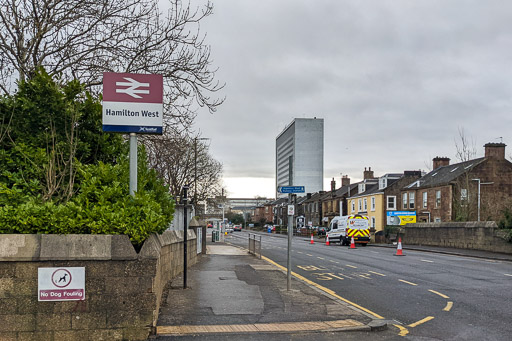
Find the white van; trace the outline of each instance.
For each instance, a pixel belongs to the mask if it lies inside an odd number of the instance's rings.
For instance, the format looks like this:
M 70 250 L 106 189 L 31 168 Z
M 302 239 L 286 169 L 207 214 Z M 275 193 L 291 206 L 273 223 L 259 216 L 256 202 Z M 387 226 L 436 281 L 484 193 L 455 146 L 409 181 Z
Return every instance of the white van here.
M 346 245 L 350 244 L 352 236 L 354 238 L 354 242 L 365 246 L 370 240 L 370 234 L 369 221 L 368 217 L 360 215 L 349 215 L 347 216 L 337 216 L 333 218 L 328 228 L 327 233 L 330 242 L 338 242 L 342 245 Z

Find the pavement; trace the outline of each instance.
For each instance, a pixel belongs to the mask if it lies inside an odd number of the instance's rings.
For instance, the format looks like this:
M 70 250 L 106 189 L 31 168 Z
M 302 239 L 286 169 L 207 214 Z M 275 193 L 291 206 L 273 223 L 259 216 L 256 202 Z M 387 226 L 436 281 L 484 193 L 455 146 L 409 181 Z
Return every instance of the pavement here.
M 155 340 L 171 340 L 181 336 L 208 337 L 218 334 L 223 340 L 232 335 L 245 336 L 268 334 L 321 333 L 357 332 L 376 333 L 387 329 L 387 321 L 377 320 L 373 316 L 346 303 L 310 284 L 292 277 L 291 290 L 287 290 L 287 273 L 270 260 L 260 259 L 241 248 L 223 243 L 213 243 L 209 242 L 207 246 L 207 254 L 202 256 L 200 261 L 187 271 L 187 288 L 183 289 L 183 276 L 176 277 L 166 290 L 162 302 L 156 332 Z

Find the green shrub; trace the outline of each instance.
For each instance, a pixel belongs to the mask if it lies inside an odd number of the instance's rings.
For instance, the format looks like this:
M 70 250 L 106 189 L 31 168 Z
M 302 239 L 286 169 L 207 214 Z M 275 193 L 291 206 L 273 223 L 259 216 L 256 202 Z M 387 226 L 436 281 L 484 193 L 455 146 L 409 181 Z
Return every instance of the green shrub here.
M 116 165 L 109 165 L 101 163 L 94 165 L 80 165 L 79 170 L 80 185 L 78 193 L 66 203 L 43 202 L 38 197 L 24 197 L 19 191 L 0 186 L 0 202 L 4 203 L 0 209 L 0 233 L 46 233 L 69 234 L 127 234 L 134 245 L 141 245 L 146 238 L 153 233 L 162 233 L 171 223 L 174 211 L 174 202 L 152 170 L 148 170 L 139 186 L 139 190 L 134 197 L 129 195 L 128 173 L 126 164 Z

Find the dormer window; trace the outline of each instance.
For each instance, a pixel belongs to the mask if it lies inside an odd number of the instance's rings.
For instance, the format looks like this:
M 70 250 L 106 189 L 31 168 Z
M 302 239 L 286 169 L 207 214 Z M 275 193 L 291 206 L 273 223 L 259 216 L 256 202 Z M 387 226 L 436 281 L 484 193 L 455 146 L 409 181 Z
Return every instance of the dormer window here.
M 387 186 L 387 178 L 380 178 L 379 181 L 379 190 L 382 189 L 386 188 Z
M 359 184 L 358 187 L 358 194 L 365 192 L 366 188 L 365 190 L 365 184 Z

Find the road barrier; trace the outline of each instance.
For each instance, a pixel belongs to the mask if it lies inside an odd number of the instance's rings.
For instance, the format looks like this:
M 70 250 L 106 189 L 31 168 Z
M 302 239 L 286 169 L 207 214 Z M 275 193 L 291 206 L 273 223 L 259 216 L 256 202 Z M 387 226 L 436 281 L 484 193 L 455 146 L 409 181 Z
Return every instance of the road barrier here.
M 260 260 L 261 258 L 261 235 L 249 234 L 249 245 L 248 250 L 249 248 L 249 253 L 253 254 L 256 256 L 260 255 L 259 256 Z M 256 237 L 259 237 L 259 240 L 256 239 Z

